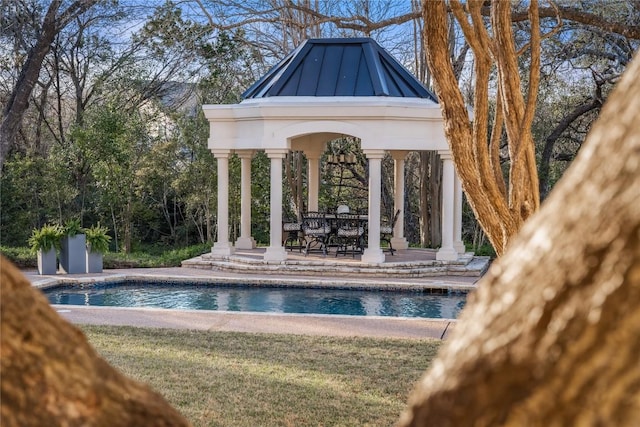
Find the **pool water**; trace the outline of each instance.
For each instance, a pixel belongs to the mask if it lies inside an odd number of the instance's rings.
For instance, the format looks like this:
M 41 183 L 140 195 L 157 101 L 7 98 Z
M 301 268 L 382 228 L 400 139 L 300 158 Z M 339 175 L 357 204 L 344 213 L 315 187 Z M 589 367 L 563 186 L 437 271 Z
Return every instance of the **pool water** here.
M 456 318 L 466 301 L 465 293 L 447 294 L 432 294 L 415 291 L 391 291 L 331 289 L 226 285 L 175 285 L 140 283 L 133 284 L 104 284 L 79 287 L 59 287 L 44 291 L 51 304 L 128 307 L 148 307 L 172 309 L 234 311 L 243 312 L 298 313 L 367 316 L 419 317 L 426 318 Z

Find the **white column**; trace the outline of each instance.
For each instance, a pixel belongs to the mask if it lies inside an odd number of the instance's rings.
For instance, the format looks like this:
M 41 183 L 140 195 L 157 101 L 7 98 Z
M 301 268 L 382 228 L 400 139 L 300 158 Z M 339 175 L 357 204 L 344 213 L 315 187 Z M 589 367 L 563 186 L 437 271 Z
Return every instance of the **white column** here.
M 254 152 L 251 150 L 244 150 L 236 152 L 241 161 L 241 211 L 240 232 L 240 236 L 235 243 L 236 249 L 253 249 L 256 247 L 256 243 L 251 234 L 251 162 Z
M 458 253 L 453 245 L 454 233 L 454 179 L 455 174 L 454 167 L 450 153 L 448 152 L 439 152 L 443 163 L 442 174 L 442 245 L 436 255 L 436 260 L 447 261 L 458 260 Z
M 287 150 L 265 150 L 267 155 L 270 159 L 270 244 L 265 253 L 263 259 L 268 262 L 280 262 L 287 259 L 287 255 L 286 251 L 282 245 L 282 227 L 283 197 L 282 186 L 283 182 L 282 163 L 287 153 Z
M 211 251 L 213 255 L 220 256 L 228 256 L 234 253 L 234 249 L 229 240 L 229 217 L 228 213 L 229 185 L 229 158 L 231 154 L 231 150 L 211 150 L 217 160 L 218 186 L 218 205 L 217 222 L 218 226 L 217 239 Z
M 405 167 L 405 158 L 408 152 L 406 151 L 392 151 L 391 154 L 394 160 L 394 214 L 400 209 L 400 213 L 395 224 L 391 241 L 392 247 L 395 249 L 408 249 L 408 243 L 404 235 L 404 220 L 405 214 L 404 210 L 405 190 L 405 181 L 404 177 Z
M 453 245 L 456 250 L 459 254 L 464 254 L 466 250 L 464 243 L 462 239 L 462 185 L 457 173 L 454 173 L 454 240 Z
M 381 195 L 381 175 L 382 171 L 381 162 L 384 155 L 384 150 L 363 150 L 369 162 L 369 195 L 368 203 L 369 207 L 368 212 L 368 246 L 364 251 L 361 260 L 368 263 L 381 263 L 385 261 L 385 256 L 380 246 L 380 217 Z

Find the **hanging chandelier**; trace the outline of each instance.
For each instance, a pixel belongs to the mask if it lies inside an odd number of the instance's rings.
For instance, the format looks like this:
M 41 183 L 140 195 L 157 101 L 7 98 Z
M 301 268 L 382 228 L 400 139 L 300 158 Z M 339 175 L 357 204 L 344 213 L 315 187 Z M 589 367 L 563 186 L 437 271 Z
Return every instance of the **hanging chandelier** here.
M 351 153 L 343 153 L 339 154 L 331 154 L 327 155 L 327 162 L 330 164 L 353 164 L 357 163 L 357 159 L 355 154 Z

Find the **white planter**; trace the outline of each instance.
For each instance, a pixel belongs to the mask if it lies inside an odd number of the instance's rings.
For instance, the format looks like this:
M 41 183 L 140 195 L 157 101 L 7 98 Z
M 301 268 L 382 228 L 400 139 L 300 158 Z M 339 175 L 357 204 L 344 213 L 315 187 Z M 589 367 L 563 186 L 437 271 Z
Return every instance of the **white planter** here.
M 38 271 L 40 275 L 55 275 L 57 271 L 57 263 L 56 252 L 55 248 L 51 248 L 51 249 L 45 252 L 38 250 L 37 255 L 37 259 Z
M 101 273 L 103 270 L 103 254 L 98 252 L 94 252 L 87 249 L 86 252 L 86 273 Z
M 86 238 L 84 234 L 78 234 L 74 236 L 66 236 L 62 238 L 60 256 L 60 268 L 62 272 L 69 274 L 85 273 L 86 269 Z

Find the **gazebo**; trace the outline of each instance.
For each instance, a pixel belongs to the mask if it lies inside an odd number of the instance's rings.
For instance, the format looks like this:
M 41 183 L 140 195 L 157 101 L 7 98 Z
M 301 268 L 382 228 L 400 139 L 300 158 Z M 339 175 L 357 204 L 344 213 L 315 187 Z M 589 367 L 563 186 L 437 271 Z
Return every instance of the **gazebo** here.
M 442 245 L 436 255 L 436 260 L 455 261 L 465 249 L 461 239 L 462 189 L 456 175 L 444 133 L 442 115 L 435 96 L 376 42 L 369 38 L 308 39 L 285 58 L 245 92 L 240 104 L 203 106 L 204 113 L 210 124 L 208 146 L 217 160 L 218 174 L 218 236 L 211 255 L 223 257 L 233 254 L 235 248 L 250 249 L 256 246 L 251 234 L 251 160 L 256 151 L 263 150 L 270 160 L 270 243 L 264 254 L 264 261 L 279 263 L 288 259 L 282 240 L 283 186 L 283 160 L 290 150 L 302 151 L 307 158 L 308 170 L 308 211 L 318 210 L 319 170 L 321 156 L 328 142 L 343 136 L 358 137 L 369 166 L 368 199 L 368 245 L 361 258 L 361 262 L 376 264 L 385 262 L 385 255 L 380 245 L 381 165 L 385 152 L 389 152 L 394 161 L 394 211 L 399 209 L 401 213 L 395 225 L 392 242 L 394 248 L 406 249 L 408 245 L 404 235 L 404 160 L 409 151 L 436 150 L 442 159 L 443 187 Z M 234 245 L 229 239 L 229 172 L 228 161 L 234 152 L 241 160 L 241 219 L 240 236 Z

